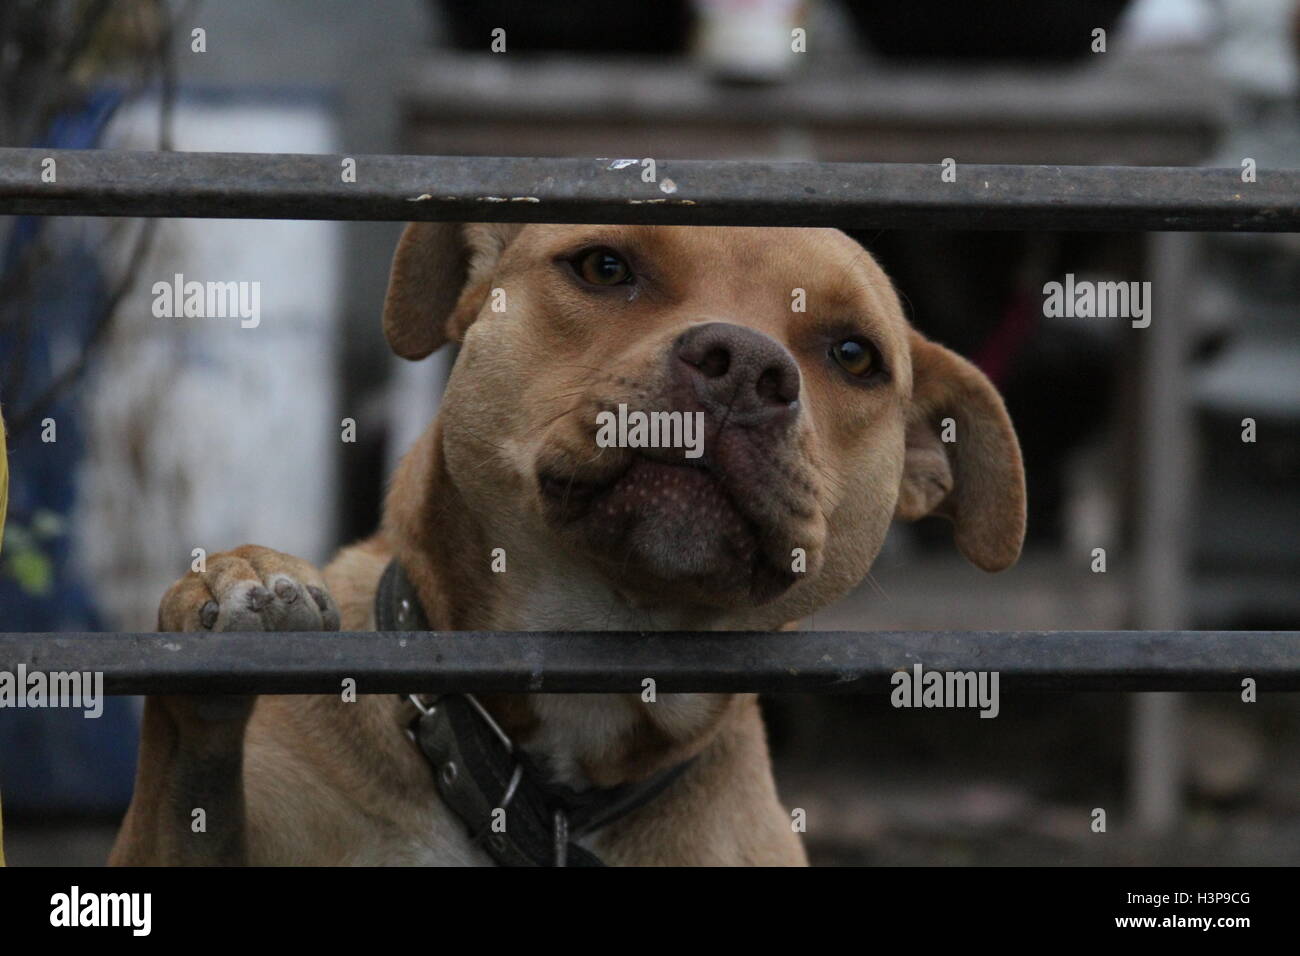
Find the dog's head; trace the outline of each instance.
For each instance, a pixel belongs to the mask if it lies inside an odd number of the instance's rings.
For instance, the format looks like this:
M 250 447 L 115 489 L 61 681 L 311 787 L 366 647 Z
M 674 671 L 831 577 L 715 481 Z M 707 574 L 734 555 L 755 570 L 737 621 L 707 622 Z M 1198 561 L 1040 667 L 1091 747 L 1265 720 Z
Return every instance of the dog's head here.
M 1016 561 L 1024 533 L 1025 499 L 1020 450 L 1002 401 L 990 382 L 970 363 L 910 329 L 889 279 L 865 250 L 836 229 L 811 229 L 418 223 L 408 226 L 396 253 L 384 314 L 384 332 L 397 355 L 418 360 L 451 340 L 462 344 L 441 411 L 443 448 L 449 474 L 470 507 L 514 539 L 543 537 L 636 603 L 718 609 L 749 626 L 775 626 L 827 604 L 865 577 L 893 518 L 949 517 L 961 552 L 981 569 L 1000 570 Z

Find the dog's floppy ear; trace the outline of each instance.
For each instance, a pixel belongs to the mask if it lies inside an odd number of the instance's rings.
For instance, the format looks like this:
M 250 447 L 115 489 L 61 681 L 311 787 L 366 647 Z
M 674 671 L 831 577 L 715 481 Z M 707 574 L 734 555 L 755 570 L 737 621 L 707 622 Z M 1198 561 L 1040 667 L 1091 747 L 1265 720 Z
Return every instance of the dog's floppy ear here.
M 987 571 L 1001 571 L 1014 563 L 1019 556 L 1025 532 L 1026 502 L 1023 466 L 1018 442 L 1000 395 L 986 376 L 967 360 L 912 331 L 913 396 L 906 435 L 905 466 L 895 517 L 912 521 L 929 514 L 940 514 L 953 520 L 956 546 L 975 565 Z
M 384 334 L 394 353 L 411 360 L 422 359 L 449 341 L 459 341 L 482 307 L 490 289 L 491 273 L 503 251 L 522 227 L 514 223 L 474 223 L 416 222 L 405 227 L 393 260 L 383 314 Z

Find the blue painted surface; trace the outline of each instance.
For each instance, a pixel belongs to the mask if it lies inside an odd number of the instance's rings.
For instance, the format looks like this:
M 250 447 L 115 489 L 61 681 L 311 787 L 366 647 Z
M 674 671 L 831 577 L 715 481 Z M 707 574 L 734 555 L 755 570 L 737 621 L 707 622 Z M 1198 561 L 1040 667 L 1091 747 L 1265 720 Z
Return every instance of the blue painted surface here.
M 108 813 L 123 810 L 131 794 L 138 730 L 129 699 L 107 699 L 101 718 L 87 720 L 79 710 L 0 710 L 0 787 L 8 814 Z M 0 574 L 0 630 L 27 631 L 101 630 L 91 591 L 73 568 L 69 528 L 84 445 L 78 422 L 78 389 L 75 385 L 45 413 L 57 421 L 57 442 L 42 442 L 39 425 L 10 438 L 10 526 L 29 527 L 38 513 L 47 512 L 59 516 L 65 531 L 40 543 L 53 568 L 52 587 L 43 595 L 27 593 L 10 574 Z M 55 256 L 38 271 L 24 296 L 1 304 L 7 321 L 0 323 L 0 368 L 12 368 L 12 359 L 21 349 L 22 381 L 0 381 L 0 399 L 10 418 L 40 395 L 54 378 L 56 353 L 64 363 L 85 344 L 108 290 L 94 250 L 70 241 L 55 246 Z M 94 148 L 121 99 L 116 92 L 93 95 L 79 113 L 57 117 L 41 145 L 53 148 Z M 16 223 L 1 256 L 6 277 L 19 264 L 44 225 L 37 217 L 21 217 Z M 26 335 L 21 337 L 11 319 L 21 308 L 30 312 Z

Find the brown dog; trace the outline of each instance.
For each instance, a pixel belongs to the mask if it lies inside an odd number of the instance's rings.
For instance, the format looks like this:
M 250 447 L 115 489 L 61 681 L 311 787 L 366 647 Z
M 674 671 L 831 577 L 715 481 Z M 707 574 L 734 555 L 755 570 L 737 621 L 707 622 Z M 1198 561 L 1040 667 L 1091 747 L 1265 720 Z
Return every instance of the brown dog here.
M 1018 445 L 1003 404 L 989 381 L 968 362 L 910 330 L 890 281 L 862 248 L 837 230 L 809 229 L 414 223 L 396 252 L 384 316 L 385 336 L 399 356 L 419 360 L 450 340 L 462 344 L 439 416 L 404 460 L 389 490 L 381 533 L 343 551 L 323 572 L 293 557 L 253 545 L 222 553 L 171 587 L 159 607 L 161 630 L 374 630 L 376 589 L 391 559 L 401 564 L 434 630 L 779 629 L 842 596 L 867 574 L 893 517 L 949 516 L 960 551 L 983 570 L 1003 570 L 1017 559 L 1024 531 L 1024 482 Z M 403 730 L 411 719 L 396 696 L 363 696 L 351 703 L 333 697 L 151 698 L 147 701 L 136 791 L 111 862 L 300 864 L 487 863 L 492 859 L 440 797 L 429 762 Z M 623 864 L 801 864 L 805 853 L 775 792 L 758 704 L 752 695 L 569 695 L 484 697 L 485 707 L 552 783 L 582 791 L 644 780 L 693 758 L 654 798 L 581 840 L 607 862 Z M 700 413 L 703 455 L 688 459 L 681 449 L 602 447 L 596 441 L 598 414 L 618 408 Z M 491 572 L 492 555 L 504 555 L 507 572 Z

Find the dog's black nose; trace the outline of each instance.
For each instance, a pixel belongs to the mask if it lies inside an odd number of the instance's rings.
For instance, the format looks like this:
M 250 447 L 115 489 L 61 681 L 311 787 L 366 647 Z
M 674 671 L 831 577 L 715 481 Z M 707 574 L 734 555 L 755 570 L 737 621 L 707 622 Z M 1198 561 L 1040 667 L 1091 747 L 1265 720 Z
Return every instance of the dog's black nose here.
M 711 413 L 740 425 L 754 425 L 794 415 L 800 391 L 800 373 L 793 356 L 777 341 L 755 330 L 724 322 L 714 322 L 693 327 L 678 337 L 673 346 L 673 366 L 678 379 L 692 389 L 697 400 Z

